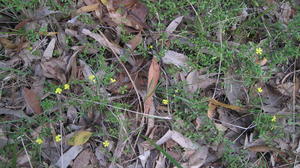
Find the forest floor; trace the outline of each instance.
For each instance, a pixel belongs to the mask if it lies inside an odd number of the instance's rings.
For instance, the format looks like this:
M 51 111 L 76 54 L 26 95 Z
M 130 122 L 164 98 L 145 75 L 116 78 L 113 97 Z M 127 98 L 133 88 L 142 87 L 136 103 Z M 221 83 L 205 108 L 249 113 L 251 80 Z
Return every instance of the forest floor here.
M 300 168 L 300 9 L 300 0 L 253 0 L 249 1 L 229 0 L 93 0 L 33 0 L 29 1 L 17 0 L 0 0 L 0 168 L 22 167 L 123 168 L 250 168 L 289 167 Z

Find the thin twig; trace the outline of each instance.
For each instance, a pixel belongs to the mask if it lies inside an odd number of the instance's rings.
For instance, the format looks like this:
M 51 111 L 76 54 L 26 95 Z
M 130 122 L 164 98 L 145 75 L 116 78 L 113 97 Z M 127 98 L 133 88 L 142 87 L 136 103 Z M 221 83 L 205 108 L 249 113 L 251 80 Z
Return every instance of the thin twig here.
M 141 115 L 148 117 L 157 118 L 157 119 L 172 120 L 172 117 L 165 117 L 153 115 L 147 114 L 140 112 L 127 109 L 119 107 L 104 103 L 94 101 L 88 100 L 84 100 L 76 98 L 69 98 L 71 99 L 84 102 L 88 102 L 96 104 L 105 105 L 109 107 L 111 107 L 117 109 L 122 110 L 136 114 Z
M 213 120 L 221 122 L 221 123 L 226 125 L 227 123 L 227 125 L 242 129 L 246 130 L 256 127 L 256 125 L 252 125 L 251 127 L 247 127 L 247 128 L 236 125 L 222 121 L 217 119 L 213 119 Z
M 31 168 L 33 168 L 30 158 L 24 143 L 22 136 L 20 138 L 25 152 L 28 159 L 29 164 Z
M 217 83 L 216 81 L 214 92 L 212 97 L 214 100 L 216 93 L 216 92 L 220 78 L 221 69 L 223 58 L 223 52 L 221 51 L 220 55 L 220 59 L 219 63 L 218 72 Z M 222 37 L 222 28 L 221 25 L 219 29 L 220 33 L 220 40 L 221 48 L 223 48 L 223 44 L 222 40 L 223 42 Z

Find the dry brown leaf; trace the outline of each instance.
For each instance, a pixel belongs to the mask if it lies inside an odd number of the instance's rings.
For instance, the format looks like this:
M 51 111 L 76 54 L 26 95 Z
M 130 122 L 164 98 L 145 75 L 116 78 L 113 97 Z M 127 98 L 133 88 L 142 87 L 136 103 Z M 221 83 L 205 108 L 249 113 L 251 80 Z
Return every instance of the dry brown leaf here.
M 140 31 L 135 37 L 128 42 L 127 46 L 132 50 L 134 50 L 142 41 L 142 35 Z
M 32 90 L 27 88 L 23 88 L 24 99 L 26 103 L 28 108 L 33 112 L 36 114 L 40 114 L 42 113 L 42 109 L 40 103 L 40 101 L 36 93 Z
M 217 106 L 211 102 L 209 102 L 208 107 L 207 115 L 211 120 L 215 118 L 216 114 L 217 110 L 216 112 Z
M 43 74 L 45 77 L 54 79 L 59 80 L 62 84 L 66 83 L 66 72 L 65 67 L 66 69 L 66 65 L 65 61 L 58 58 L 52 58 L 49 60 L 45 60 L 41 62 L 41 66 L 43 70 Z
M 89 163 L 90 160 L 93 154 L 91 150 L 90 149 L 86 149 L 84 150 L 78 155 L 74 161 L 73 165 L 72 163 L 72 168 L 83 168 L 88 167 Z
M 245 109 L 241 107 L 233 105 L 226 104 L 218 101 L 214 99 L 210 99 L 209 102 L 214 104 L 215 105 L 223 107 L 229 109 L 239 112 L 241 112 L 245 111 Z
M 257 145 L 249 147 L 246 148 L 250 150 L 250 151 L 257 152 L 268 152 L 272 151 L 272 148 L 265 145 Z
M 46 59 L 50 59 L 52 57 L 55 46 L 56 40 L 56 38 L 52 38 L 52 39 L 45 50 L 43 54 L 43 57 Z
M 114 51 L 115 53 L 120 54 L 122 53 L 122 48 L 116 44 L 109 42 L 106 37 L 102 37 L 104 36 L 99 34 L 93 33 L 89 30 L 88 29 L 84 29 L 83 28 L 82 33 L 93 38 L 101 44 L 99 45 L 101 45 L 110 49 Z
M 101 167 L 107 167 L 108 163 L 108 158 L 106 153 L 104 152 L 102 152 L 101 147 L 97 147 L 95 150 L 95 155 L 97 159 L 100 166 Z
M 99 3 L 94 4 L 85 6 L 84 6 L 80 8 L 75 12 L 78 14 L 87 12 L 91 12 L 96 10 L 99 9 Z
M 199 89 L 205 89 L 214 84 L 218 80 L 209 78 L 209 75 L 199 75 L 202 73 L 198 71 L 193 71 L 189 73 L 186 78 L 187 86 L 185 88 L 186 91 L 190 93 L 194 93 Z
M 230 104 L 234 105 L 238 105 L 238 103 L 245 102 L 246 96 L 246 89 L 243 84 L 243 83 L 239 78 L 238 76 L 231 73 L 226 73 L 225 75 L 224 84 L 224 88 L 226 96 L 228 99 L 230 103 Z
M 194 144 L 191 140 L 180 133 L 176 131 L 174 131 L 168 130 L 167 133 L 156 142 L 157 145 L 161 145 L 171 139 L 172 140 L 179 144 L 182 147 L 188 149 L 195 150 L 199 148 L 199 145 L 195 143 Z
M 17 30 L 24 27 L 26 24 L 34 20 L 31 19 L 26 19 L 22 21 L 15 26 L 16 31 Z
M 178 53 L 174 51 L 170 50 L 168 50 L 162 58 L 163 63 L 168 64 L 172 64 L 180 68 L 181 67 L 187 67 L 187 63 L 188 59 L 184 54 Z
M 256 64 L 259 64 L 261 66 L 267 65 L 265 64 L 269 61 L 264 57 L 262 60 L 258 60 L 257 59 Z
M 108 10 L 110 18 L 118 25 L 121 24 L 140 30 L 148 26 L 146 26 L 145 22 L 148 11 L 145 5 L 136 0 L 128 0 L 124 1 L 120 0 L 117 0 L 113 1 L 108 1 L 107 5 L 106 6 Z
M 0 44 L 4 46 L 2 47 L 9 49 L 13 49 L 17 48 L 17 45 L 16 45 L 12 42 L 9 40 L 5 38 L 0 37 Z
M 200 168 L 206 161 L 209 151 L 208 152 L 208 147 L 203 146 L 201 147 L 194 152 L 189 158 L 188 163 L 183 164 L 184 167 L 193 168 Z
M 183 18 L 183 16 L 180 16 L 178 17 L 171 22 L 166 29 L 166 32 L 169 34 L 173 33 L 181 22 Z
M 66 168 L 70 165 L 72 160 L 76 158 L 79 153 L 83 150 L 83 147 L 81 146 L 74 146 L 72 147 L 60 157 L 58 161 L 57 161 L 55 165 L 61 168 Z
M 153 96 L 155 92 L 156 86 L 157 86 L 160 75 L 160 68 L 158 63 L 155 57 L 153 57 L 152 62 L 150 66 L 148 74 L 147 93 L 144 99 L 144 113 L 151 115 L 154 115 L 155 109 L 153 100 Z M 148 126 L 147 130 L 146 135 L 149 133 L 154 126 L 154 119 L 152 118 L 148 118 Z

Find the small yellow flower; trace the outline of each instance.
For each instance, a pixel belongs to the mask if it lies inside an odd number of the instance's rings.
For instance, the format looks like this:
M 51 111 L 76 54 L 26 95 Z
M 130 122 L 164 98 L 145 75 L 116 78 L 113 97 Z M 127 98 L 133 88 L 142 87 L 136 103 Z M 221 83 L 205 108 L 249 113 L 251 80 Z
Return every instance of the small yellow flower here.
M 65 90 L 69 90 L 70 89 L 70 85 L 68 84 L 64 84 L 64 88 Z
M 150 44 L 149 49 L 153 49 L 153 46 L 151 45 Z
M 30 50 L 30 51 L 34 49 L 31 47 L 29 47 L 28 50 Z
M 35 142 L 38 144 L 42 144 L 44 142 L 43 139 L 39 138 L 37 138 Z
M 61 94 L 62 93 L 62 89 L 60 88 L 56 88 L 55 93 L 57 94 Z
M 110 82 L 112 83 L 116 82 L 116 79 L 112 78 L 110 78 Z
M 261 55 L 263 51 L 262 48 L 258 47 L 260 48 L 256 48 L 256 54 Z
M 56 142 L 60 142 L 62 138 L 62 137 L 59 133 L 56 137 L 55 135 L 55 140 Z
M 260 86 L 258 89 L 257 87 L 257 92 L 260 93 L 264 92 L 263 91 L 263 90 Z
M 108 140 L 106 140 L 103 142 L 102 143 L 104 147 L 108 147 L 110 144 Z
M 95 83 L 96 82 L 95 75 L 91 75 L 87 78 L 89 78 L 89 80 Z
M 170 103 L 169 102 L 167 99 L 163 99 L 162 102 L 165 106 L 166 105 Z
M 275 115 L 274 114 L 271 120 L 272 122 L 276 122 L 277 119 Z

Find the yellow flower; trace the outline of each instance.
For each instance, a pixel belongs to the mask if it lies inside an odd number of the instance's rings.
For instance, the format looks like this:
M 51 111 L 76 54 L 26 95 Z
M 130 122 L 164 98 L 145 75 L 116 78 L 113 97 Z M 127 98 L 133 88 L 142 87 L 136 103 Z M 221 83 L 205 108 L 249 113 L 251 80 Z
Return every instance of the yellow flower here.
M 116 82 L 116 79 L 112 78 L 110 78 L 110 82 L 112 83 Z
M 55 140 L 56 142 L 60 142 L 62 137 L 59 133 L 56 137 L 55 135 Z
M 68 84 L 64 84 L 64 88 L 65 90 L 69 90 L 70 89 L 70 85 Z
M 95 75 L 91 75 L 87 78 L 89 78 L 89 80 L 95 83 L 96 82 Z
M 103 142 L 102 143 L 104 147 L 108 147 L 110 144 L 108 140 L 106 140 Z
M 60 88 L 56 88 L 55 93 L 57 94 L 61 94 L 62 93 L 62 89 Z
M 153 49 L 153 46 L 151 45 L 150 44 L 149 49 Z
M 38 144 L 42 144 L 44 142 L 43 139 L 39 138 L 37 138 L 35 142 Z
M 272 122 L 276 122 L 277 119 L 275 115 L 274 114 L 271 120 Z
M 166 105 L 170 103 L 169 102 L 167 99 L 163 99 L 162 102 L 165 106 Z
M 257 87 L 257 92 L 260 93 L 264 92 L 263 91 L 263 90 L 260 86 L 258 89 Z
M 263 51 L 262 48 L 258 47 L 260 48 L 256 48 L 256 54 L 261 55 Z

